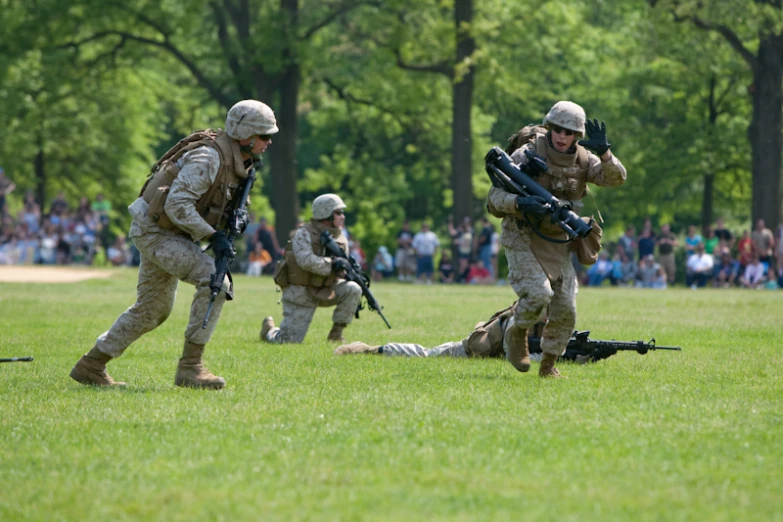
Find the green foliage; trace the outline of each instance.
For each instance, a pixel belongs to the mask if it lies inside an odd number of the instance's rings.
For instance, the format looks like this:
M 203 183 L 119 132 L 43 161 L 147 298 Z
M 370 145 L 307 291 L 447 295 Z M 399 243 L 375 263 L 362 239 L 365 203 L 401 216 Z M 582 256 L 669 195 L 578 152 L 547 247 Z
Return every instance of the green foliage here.
M 541 381 L 534 373 L 519 374 L 504 360 L 407 359 L 376 356 L 335 357 L 325 338 L 332 322 L 329 310 L 318 310 L 305 343 L 299 346 L 261 346 L 257 337 L 263 315 L 281 316 L 271 279 L 236 276 L 236 300 L 225 305 L 217 331 L 206 350 L 206 366 L 229 381 L 222 392 L 182 390 L 172 384 L 190 304 L 187 290 L 182 292 L 169 319 L 109 365 L 110 374 L 129 383 L 126 391 L 89 389 L 66 377 L 73 363 L 135 298 L 134 271 L 116 270 L 112 279 L 61 285 L 0 284 L 0 306 L 6 327 L 0 356 L 33 355 L 34 363 L 0 364 L 1 429 L 6 449 L 0 456 L 0 491 L 0 519 L 9 520 L 78 519 L 183 520 L 507 520 L 583 520 L 587 521 L 732 520 L 778 521 L 783 502 L 774 485 L 782 480 L 783 443 L 779 440 L 782 324 L 772 311 L 782 308 L 783 293 L 734 290 L 580 289 L 578 328 L 591 330 L 594 339 L 656 339 L 662 344 L 683 346 L 683 352 L 621 353 L 594 365 L 558 365 L 569 380 Z M 345 331 L 350 339 L 369 342 L 410 341 L 430 346 L 464 337 L 476 323 L 513 300 L 509 287 L 423 286 L 380 283 L 372 286 L 394 328 L 390 332 L 376 315 L 366 312 Z

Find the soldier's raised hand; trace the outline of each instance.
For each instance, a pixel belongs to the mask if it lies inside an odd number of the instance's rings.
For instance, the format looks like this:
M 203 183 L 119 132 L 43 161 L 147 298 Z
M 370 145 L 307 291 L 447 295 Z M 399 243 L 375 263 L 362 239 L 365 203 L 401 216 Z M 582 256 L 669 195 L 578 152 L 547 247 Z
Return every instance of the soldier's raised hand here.
M 585 124 L 588 140 L 581 140 L 577 143 L 582 146 L 593 151 L 599 156 L 601 156 L 608 151 L 611 146 L 607 139 L 606 126 L 605 122 L 601 121 L 600 126 L 597 119 L 590 120 L 588 119 Z

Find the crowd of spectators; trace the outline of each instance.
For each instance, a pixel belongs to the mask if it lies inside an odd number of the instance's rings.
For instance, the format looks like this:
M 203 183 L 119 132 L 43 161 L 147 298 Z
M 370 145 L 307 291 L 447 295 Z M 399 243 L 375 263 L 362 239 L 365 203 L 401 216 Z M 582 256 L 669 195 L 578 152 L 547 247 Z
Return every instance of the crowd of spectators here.
M 666 223 L 656 234 L 649 219 L 645 223 L 641 233 L 637 236 L 635 227 L 629 226 L 615 244 L 610 245 L 600 255 L 597 263 L 586 270 L 582 277 L 582 283 L 591 286 L 602 286 L 607 281 L 614 286 L 632 286 L 646 288 L 665 288 L 679 281 L 693 289 L 711 286 L 724 288 L 733 287 L 778 289 L 783 287 L 783 223 L 774 234 L 766 227 L 763 219 L 759 219 L 752 230 L 744 230 L 738 240 L 725 225 L 723 219 L 718 219 L 715 225 L 707 227 L 701 235 L 695 225 L 689 226 L 681 242 Z
M 608 285 L 663 289 L 678 282 L 695 289 L 708 286 L 783 289 L 783 223 L 774 234 L 760 218 L 751 230 L 743 230 L 738 239 L 720 220 L 700 233 L 695 225 L 688 226 L 685 235 L 678 237 L 666 223 L 656 232 L 648 218 L 638 236 L 634 226 L 628 226 L 617 242 L 606 245 L 595 264 L 585 269 L 577 265 L 581 284 L 592 286 Z M 12 215 L 8 210 L 7 197 L 16 187 L 0 168 L 0 264 L 15 264 L 133 266 L 139 263 L 138 252 L 123 234 L 111 232 L 111 205 L 100 192 L 93 201 L 84 195 L 73 207 L 61 191 L 51 202 L 48 211 L 43 211 L 33 192 L 26 191 L 21 209 Z M 367 256 L 358 239 L 346 232 L 352 257 L 376 281 L 396 277 L 399 282 L 462 284 L 498 284 L 499 235 L 491 221 L 485 217 L 476 227 L 468 216 L 457 225 L 450 216 L 447 223 L 448 240 L 444 243 L 425 221 L 415 233 L 406 219 L 397 235 L 394 250 L 382 244 L 371 258 Z M 257 219 L 252 215 L 238 259 L 242 271 L 251 276 L 271 274 L 284 253 L 271 226 L 263 216 Z
M 2 198 L 0 209 L 0 264 L 84 265 L 119 266 L 138 264 L 138 252 L 128 244 L 124 235 L 117 235 L 111 232 L 111 205 L 101 193 L 93 201 L 83 195 L 73 207 L 62 191 L 51 201 L 48 211 L 43 209 L 32 191 L 27 191 L 24 196 L 21 209 L 14 213 L 9 211 L 5 196 L 16 187 L 0 171 L 0 191 Z

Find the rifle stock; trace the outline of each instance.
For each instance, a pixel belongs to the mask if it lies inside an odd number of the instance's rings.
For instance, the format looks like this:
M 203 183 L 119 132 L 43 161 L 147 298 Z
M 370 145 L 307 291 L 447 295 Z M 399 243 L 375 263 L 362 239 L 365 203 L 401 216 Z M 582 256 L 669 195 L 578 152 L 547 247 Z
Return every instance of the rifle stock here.
M 353 257 L 347 255 L 340 247 L 328 231 L 323 231 L 320 237 L 321 244 L 326 248 L 327 252 L 333 256 L 339 257 L 347 260 L 350 266 L 346 273 L 346 279 L 354 282 L 358 284 L 362 291 L 362 295 L 365 299 L 370 310 L 378 313 L 388 328 L 392 328 L 382 311 L 382 307 L 369 289 L 369 279 L 362 273 L 361 268 Z M 363 308 L 360 302 L 354 317 L 359 318 L 359 313 Z

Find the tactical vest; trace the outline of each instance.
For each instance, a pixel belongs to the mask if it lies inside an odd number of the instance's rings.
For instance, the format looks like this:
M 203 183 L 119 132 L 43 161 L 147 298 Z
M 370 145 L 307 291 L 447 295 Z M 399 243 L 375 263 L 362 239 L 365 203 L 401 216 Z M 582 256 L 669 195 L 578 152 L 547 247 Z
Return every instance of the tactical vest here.
M 275 283 L 282 288 L 292 285 L 307 286 L 313 295 L 318 295 L 322 299 L 325 294 L 322 290 L 333 288 L 338 278 L 333 274 L 324 276 L 307 271 L 298 265 L 293 249 L 291 239 L 286 246 L 283 260 L 279 262 L 274 275 Z M 313 251 L 317 256 L 326 257 L 325 247 L 320 242 L 320 236 L 325 229 L 334 232 L 334 230 L 315 220 L 311 220 L 302 226 L 310 237 Z M 344 252 L 348 253 L 348 246 L 347 239 L 340 232 L 336 236 L 332 233 L 336 243 Z
M 248 176 L 242 157 L 239 143 L 228 136 L 222 129 L 214 130 L 208 129 L 195 132 L 182 139 L 156 162 L 139 194 L 148 204 L 148 215 L 157 225 L 166 230 L 170 230 L 187 235 L 187 232 L 183 231 L 172 222 L 166 214 L 164 207 L 171 185 L 181 171 L 178 161 L 184 154 L 199 147 L 207 146 L 216 150 L 220 158 L 220 166 L 215 180 L 208 190 L 197 200 L 195 207 L 200 216 L 211 226 L 217 230 L 223 227 L 227 207 Z

